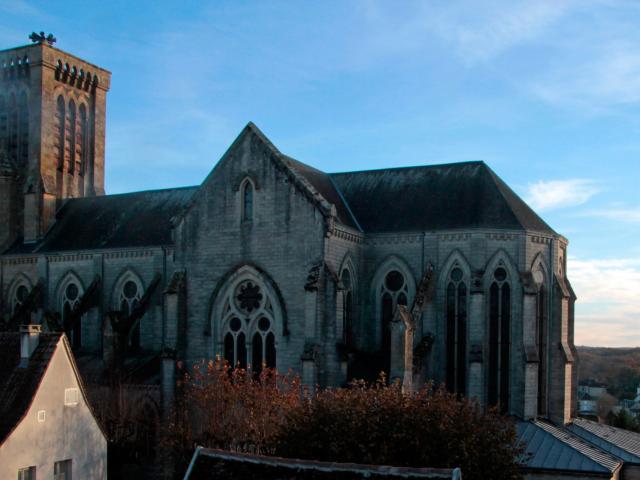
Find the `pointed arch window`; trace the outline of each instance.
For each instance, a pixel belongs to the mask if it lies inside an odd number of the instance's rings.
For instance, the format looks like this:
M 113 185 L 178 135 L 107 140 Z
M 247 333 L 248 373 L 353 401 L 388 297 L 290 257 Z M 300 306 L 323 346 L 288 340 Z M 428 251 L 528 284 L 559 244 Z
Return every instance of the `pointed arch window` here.
M 27 299 L 29 295 L 29 288 L 26 284 L 22 283 L 15 288 L 12 300 L 12 315 L 14 315 L 17 311 L 24 303 Z
M 538 373 L 538 400 L 537 402 L 539 415 L 546 415 L 547 411 L 547 382 L 548 360 L 548 348 L 547 344 L 548 332 L 547 294 L 544 282 L 544 273 L 539 270 L 534 273 L 534 278 L 537 284 L 536 305 L 536 344 L 539 356 Z
M 60 95 L 57 100 L 56 118 L 57 132 L 57 167 L 61 172 L 64 168 L 65 154 L 65 112 L 66 110 L 64 98 Z
M 253 278 L 239 281 L 234 287 L 230 288 L 224 301 L 221 322 L 222 341 L 225 361 L 231 366 L 246 368 L 250 366 L 254 374 L 259 374 L 264 367 L 271 368 L 276 368 L 276 312 L 273 306 L 273 300 L 262 283 Z
M 131 316 L 140 301 L 142 294 L 142 287 L 138 282 L 131 278 L 124 282 L 118 296 L 118 303 L 121 311 L 127 316 Z M 140 346 L 140 321 L 138 321 L 129 334 L 128 345 L 132 350 L 137 350 Z
M 72 99 L 69 103 L 68 121 L 67 136 L 67 141 L 69 148 L 69 160 L 68 171 L 71 175 L 75 172 L 76 150 L 76 107 L 75 103 Z M 71 194 L 68 196 L 72 196 Z
M 4 96 L 0 96 L 0 152 L 6 152 L 7 148 L 8 130 L 8 118 L 7 103 Z
M 243 222 L 250 222 L 253 220 L 254 206 L 254 186 L 250 179 L 245 179 L 241 187 L 242 202 L 241 211 L 241 217 Z
M 511 290 L 507 270 L 500 266 L 493 273 L 493 279 L 490 287 L 489 310 L 489 362 L 488 403 L 493 406 L 499 405 L 500 412 L 507 413 L 509 408 L 510 382 L 511 332 Z
M 77 159 L 79 166 L 79 174 L 83 177 L 87 167 L 88 137 L 88 120 L 87 111 L 85 105 L 81 104 L 79 108 L 79 119 L 77 145 L 76 152 L 77 150 Z
M 466 395 L 467 357 L 467 287 L 463 270 L 456 265 L 450 272 L 447 280 L 446 295 L 446 383 L 448 391 Z
M 347 346 L 353 346 L 353 290 L 351 274 L 348 268 L 342 269 L 341 277 L 341 281 L 343 288 L 343 302 L 342 309 L 343 307 L 342 317 L 343 321 L 342 330 L 342 342 Z
M 7 152 L 9 160 L 13 162 L 17 162 L 18 158 L 18 109 L 16 97 L 12 94 L 9 99 L 8 112 L 8 131 Z
M 409 288 L 404 274 L 397 270 L 393 269 L 386 273 L 378 290 L 378 300 L 380 307 L 381 337 L 381 344 L 382 366 L 387 375 L 390 371 L 391 355 L 391 324 L 395 310 L 398 305 L 407 305 L 407 301 L 409 292 Z
M 79 286 L 74 282 L 69 282 L 63 290 L 62 292 L 61 305 L 61 319 L 63 325 L 67 325 L 72 319 L 72 315 L 80 300 L 81 294 Z M 80 319 L 69 331 L 65 331 L 71 341 L 73 348 L 80 348 L 82 345 L 82 323 Z
M 18 105 L 19 116 L 18 141 L 18 161 L 23 166 L 28 166 L 29 150 L 29 108 L 27 94 L 24 92 L 20 94 Z

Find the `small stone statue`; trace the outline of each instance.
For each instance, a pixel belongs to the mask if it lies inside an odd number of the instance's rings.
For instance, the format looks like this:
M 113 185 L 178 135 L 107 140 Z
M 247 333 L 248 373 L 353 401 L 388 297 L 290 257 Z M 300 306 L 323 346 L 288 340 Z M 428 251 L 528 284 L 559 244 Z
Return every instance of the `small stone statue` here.
M 45 34 L 42 30 L 40 33 L 33 32 L 28 38 L 34 43 L 42 44 L 46 42 L 51 46 L 58 40 L 51 33 L 45 36 Z

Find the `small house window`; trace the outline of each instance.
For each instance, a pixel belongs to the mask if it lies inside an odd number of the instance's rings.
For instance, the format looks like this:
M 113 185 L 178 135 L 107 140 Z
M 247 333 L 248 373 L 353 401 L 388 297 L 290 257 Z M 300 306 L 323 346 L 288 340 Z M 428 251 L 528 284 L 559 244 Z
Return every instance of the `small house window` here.
M 72 480 L 72 459 L 60 461 L 54 463 L 54 480 Z
M 251 222 L 253 219 L 253 200 L 254 188 L 252 182 L 249 180 L 245 180 L 243 184 L 241 189 L 242 199 L 242 222 Z
M 22 468 L 18 470 L 18 480 L 36 480 L 36 467 L 34 466 L 29 466 L 31 467 Z
M 74 406 L 78 404 L 79 402 L 79 392 L 78 388 L 66 388 L 65 390 L 64 403 L 66 406 Z

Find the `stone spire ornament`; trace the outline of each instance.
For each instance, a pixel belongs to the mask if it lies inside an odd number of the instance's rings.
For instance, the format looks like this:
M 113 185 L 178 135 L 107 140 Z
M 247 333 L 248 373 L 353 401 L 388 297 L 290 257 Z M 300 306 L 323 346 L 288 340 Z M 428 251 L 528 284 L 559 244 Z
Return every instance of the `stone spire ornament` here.
M 40 33 L 32 32 L 29 38 L 32 42 L 38 44 L 42 44 L 46 43 L 51 46 L 58 40 L 50 32 L 47 36 L 42 30 Z

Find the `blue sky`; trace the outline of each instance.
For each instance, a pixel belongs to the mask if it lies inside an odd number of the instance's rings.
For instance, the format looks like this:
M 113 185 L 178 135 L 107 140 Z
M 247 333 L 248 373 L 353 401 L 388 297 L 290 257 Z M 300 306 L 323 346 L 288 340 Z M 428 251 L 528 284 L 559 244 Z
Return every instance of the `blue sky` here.
M 113 71 L 108 103 L 107 142 L 107 191 L 111 193 L 200 183 L 245 124 L 252 119 L 282 151 L 326 171 L 338 171 L 483 159 L 558 231 L 570 239 L 569 275 L 578 294 L 576 343 L 589 345 L 640 346 L 640 60 L 640 2 L 634 1 L 386 1 L 255 1 L 51 1 L 0 0 L 0 47 L 23 45 L 32 30 L 52 32 L 58 37 L 58 46 Z

